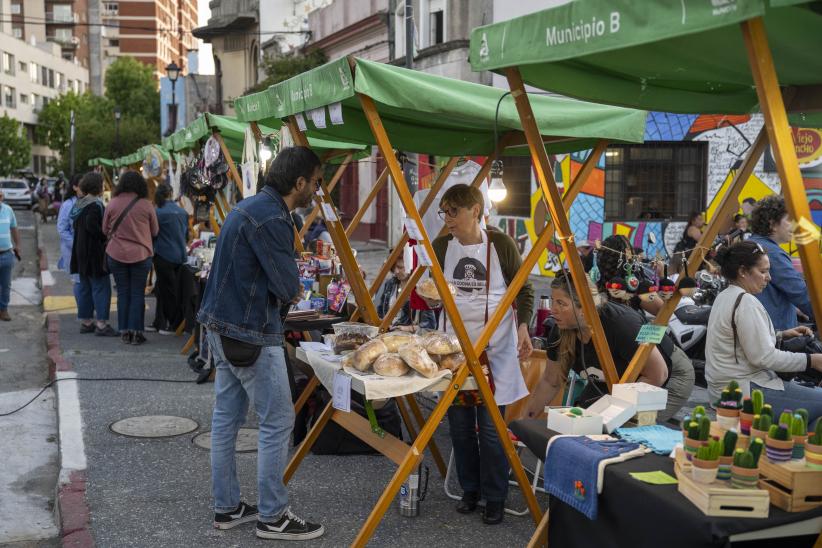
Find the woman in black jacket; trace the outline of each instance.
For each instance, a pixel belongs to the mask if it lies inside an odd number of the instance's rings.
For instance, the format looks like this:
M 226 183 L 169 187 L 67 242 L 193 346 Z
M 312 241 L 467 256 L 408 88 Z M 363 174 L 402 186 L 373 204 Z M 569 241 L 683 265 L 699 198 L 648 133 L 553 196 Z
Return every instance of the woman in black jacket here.
M 78 317 L 81 321 L 80 333 L 94 333 L 98 336 L 120 336 L 108 323 L 110 314 L 111 286 L 105 259 L 106 237 L 102 229 L 104 207 L 100 197 L 103 185 L 102 177 L 99 173 L 89 172 L 81 178 L 80 189 L 82 196 L 75 204 L 70 213 L 70 218 L 74 227 L 74 237 L 70 267 L 71 274 L 79 274 L 80 282 L 74 285 L 76 300 L 78 304 Z M 96 312 L 96 325 L 94 320 Z

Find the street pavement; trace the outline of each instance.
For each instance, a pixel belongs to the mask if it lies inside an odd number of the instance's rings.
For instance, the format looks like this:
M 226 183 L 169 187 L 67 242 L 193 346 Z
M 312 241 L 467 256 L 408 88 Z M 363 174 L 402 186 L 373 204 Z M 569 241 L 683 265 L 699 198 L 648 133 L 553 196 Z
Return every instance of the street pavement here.
M 58 443 L 54 391 L 50 388 L 24 409 L 7 417 L 0 417 L 0 502 L 0 545 L 19 548 L 33 546 L 56 546 L 59 533 L 54 514 L 54 503 L 58 464 Z M 13 276 L 10 308 L 11 322 L 0 322 L 0 414 L 7 413 L 31 400 L 49 380 L 43 325 L 43 317 L 40 306 L 41 296 L 38 286 L 39 270 L 34 220 L 30 211 L 15 210 L 21 237 L 21 254 L 24 259 L 16 264 Z
M 212 528 L 209 453 L 192 443 L 194 436 L 209 430 L 213 398 L 213 384 L 195 385 L 194 376 L 180 352 L 185 338 L 147 333 L 148 341 L 144 346 L 124 346 L 119 339 L 81 335 L 72 307 L 70 279 L 56 268 L 58 241 L 53 223 L 40 228 L 40 245 L 48 255 L 48 269 L 54 280 L 45 310 L 59 315 L 59 342 L 62 355 L 80 379 L 133 378 L 146 381 L 78 381 L 79 408 L 83 424 L 81 446 L 85 457 L 85 502 L 89 510 L 91 535 L 98 546 L 263 546 L 271 542 L 255 539 L 253 523 L 223 533 Z M 396 469 L 389 460 L 381 456 L 307 456 L 289 487 L 292 508 L 297 514 L 325 524 L 325 536 L 304 546 L 340 546 L 350 544 Z M 443 483 L 429 454 L 423 462 L 431 471 L 428 493 L 418 518 L 400 517 L 396 499 L 372 539 L 372 546 L 420 546 L 446 543 L 458 546 L 525 546 L 534 528 L 529 517 L 508 516 L 500 526 L 482 525 L 479 513 L 464 516 L 454 511 L 455 502 L 444 494 Z M 115 434 L 109 426 L 120 419 L 145 415 L 170 415 L 193 419 L 200 426 L 191 434 L 157 439 L 138 439 Z M 243 500 L 256 501 L 256 452 L 236 455 Z M 372 280 L 385 252 L 365 245 L 358 258 Z M 446 458 L 451 450 L 445 420 L 434 438 Z M 510 505 L 522 510 L 524 503 L 516 487 L 511 489 Z M 148 299 L 147 324 L 153 317 L 153 299 Z M 425 411 L 434 405 L 429 399 L 419 399 Z M 256 426 L 252 411 L 245 426 Z M 184 383 L 154 382 L 148 380 L 189 381 Z M 547 499 L 540 494 L 539 501 L 544 508 Z M 114 306 L 111 321 L 116 324 Z

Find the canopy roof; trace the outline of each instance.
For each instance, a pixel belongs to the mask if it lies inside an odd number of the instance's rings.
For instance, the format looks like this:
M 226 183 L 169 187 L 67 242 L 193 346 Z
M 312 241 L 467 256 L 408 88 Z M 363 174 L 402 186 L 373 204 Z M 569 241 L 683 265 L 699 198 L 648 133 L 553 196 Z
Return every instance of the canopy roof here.
M 596 102 L 677 113 L 744 114 L 757 109 L 758 100 L 739 22 L 763 16 L 780 86 L 817 86 L 814 94 L 811 88 L 800 89 L 802 95 L 822 96 L 822 0 L 641 0 L 576 0 L 568 4 L 499 23 L 476 28 L 471 32 L 470 61 L 474 71 L 492 70 L 500 72 L 507 67 L 518 67 L 526 84 L 565 95 Z M 805 110 L 792 113 L 791 122 L 797 125 L 822 126 L 822 112 L 806 105 Z
M 341 58 L 258 92 L 235 100 L 235 109 L 240 120 L 274 123 L 291 115 L 304 114 L 309 140 L 313 137 L 357 142 L 366 145 L 376 144 L 356 94 L 365 94 L 375 101 L 382 120 L 394 147 L 403 151 L 454 156 L 491 153 L 494 148 L 494 129 L 497 105 L 506 92 L 498 88 L 466 82 L 361 59 L 355 59 L 356 67 L 352 69 L 348 58 Z M 591 148 L 597 139 L 642 143 L 647 112 L 594 104 L 563 98 L 537 96 L 532 105 L 542 135 L 563 138 L 547 145 L 549 152 L 567 152 Z M 499 133 L 522 130 L 512 98 L 508 96 L 501 101 L 497 123 Z M 342 122 L 332 120 L 335 103 L 340 103 Z M 310 112 L 319 108 L 317 119 L 324 128 L 318 127 Z M 520 152 L 527 155 L 527 148 L 521 145 Z
M 146 158 L 149 152 L 149 150 L 153 148 L 159 151 L 164 160 L 168 160 L 170 156 L 169 151 L 162 146 L 157 144 L 145 145 L 132 153 L 115 159 L 111 161 L 111 165 L 118 168 L 120 167 L 132 165 L 143 162 Z
M 108 167 L 114 167 L 114 160 L 109 159 L 100 157 L 97 158 L 89 159 L 88 166 L 95 166 L 102 165 Z

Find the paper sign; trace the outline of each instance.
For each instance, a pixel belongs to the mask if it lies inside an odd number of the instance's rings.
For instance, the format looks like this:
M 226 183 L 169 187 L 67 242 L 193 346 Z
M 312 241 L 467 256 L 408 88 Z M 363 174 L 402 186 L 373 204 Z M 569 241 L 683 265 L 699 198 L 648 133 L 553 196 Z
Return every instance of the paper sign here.
M 302 113 L 296 113 L 295 116 L 299 130 L 303 132 L 305 132 L 307 129 L 306 123 Z
M 631 472 L 630 474 L 633 478 L 646 483 L 656 485 L 670 485 L 679 483 L 677 479 L 663 471 L 653 471 L 649 472 Z
M 635 341 L 641 344 L 646 343 L 659 344 L 662 340 L 667 330 L 667 326 L 660 326 L 652 324 L 646 324 L 641 326 L 640 330 L 636 337 Z
M 324 129 L 326 126 L 326 119 L 325 110 L 324 106 L 319 108 L 313 109 L 307 112 L 317 129 Z
M 426 249 L 423 245 L 415 245 L 415 251 L 417 255 L 420 265 L 429 267 L 433 264 L 430 258 Z
M 326 221 L 330 222 L 334 222 L 338 220 L 336 213 L 332 205 L 325 202 L 322 203 L 322 208 L 324 215 Z
M 336 125 L 340 125 L 344 123 L 343 118 L 342 107 L 341 102 L 337 102 L 329 105 L 329 114 L 332 124 Z
M 405 218 L 405 227 L 408 233 L 410 239 L 417 240 L 419 241 L 424 239 L 422 232 L 417 224 L 414 219 L 410 218 Z
M 351 377 L 341 372 L 337 371 L 334 375 L 333 382 L 333 391 L 332 404 L 335 409 L 346 412 L 350 412 L 351 408 Z

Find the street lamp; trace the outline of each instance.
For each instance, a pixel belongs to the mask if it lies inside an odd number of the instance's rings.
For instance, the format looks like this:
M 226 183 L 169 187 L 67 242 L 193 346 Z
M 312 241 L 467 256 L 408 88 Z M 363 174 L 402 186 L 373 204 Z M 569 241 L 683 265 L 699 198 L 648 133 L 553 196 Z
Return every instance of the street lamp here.
M 119 106 L 114 106 L 115 130 L 115 153 L 117 157 L 119 157 L 120 151 L 120 139 L 119 126 L 122 113 Z
M 176 131 L 176 122 L 177 118 L 176 103 L 175 90 L 176 82 L 180 74 L 181 70 L 173 60 L 165 69 L 167 76 L 171 83 L 172 91 L 171 114 L 173 114 L 173 121 L 169 120 L 169 133 Z

